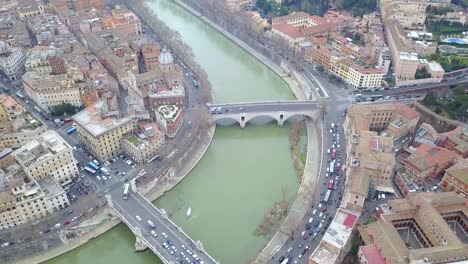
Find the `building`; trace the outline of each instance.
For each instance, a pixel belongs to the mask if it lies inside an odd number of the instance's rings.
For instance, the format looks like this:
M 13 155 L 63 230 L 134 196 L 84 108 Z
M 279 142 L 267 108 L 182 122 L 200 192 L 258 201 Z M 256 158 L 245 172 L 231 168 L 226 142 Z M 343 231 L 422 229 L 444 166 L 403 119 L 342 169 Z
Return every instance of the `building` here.
M 253 0 L 225 0 L 226 5 L 232 10 L 236 10 L 237 11 L 241 10 L 244 6 L 253 4 Z
M 24 20 L 28 18 L 34 17 L 44 13 L 44 6 L 41 0 L 20 0 L 16 11 L 17 11 L 19 18 Z
M 65 192 L 59 184 L 52 178 L 46 178 L 39 180 L 32 179 L 28 177 L 18 164 L 13 164 L 4 170 L 0 170 L 0 229 L 4 229 L 20 225 L 24 223 L 36 220 L 46 216 L 54 212 L 68 207 L 70 203 Z
M 421 144 L 410 156 L 403 161 L 407 173 L 413 174 L 416 182 L 421 182 L 428 178 L 437 178 L 441 176 L 447 168 L 449 168 L 454 162 L 458 155 L 444 148 L 439 147 L 425 144 Z
M 157 107 L 155 111 L 155 116 L 156 116 L 155 120 L 165 133 L 167 137 L 172 138 L 176 136 L 183 124 L 184 116 L 184 109 L 179 107 L 175 105 L 162 105 Z
M 449 192 L 453 191 L 464 196 L 464 197 L 468 197 L 468 159 L 464 159 L 445 170 L 445 173 L 440 184 L 445 190 L 445 191 Z
M 21 48 L 16 47 L 12 47 L 0 40 L 0 70 L 10 81 L 17 80 L 21 78 L 25 71 L 24 65 L 26 58 L 25 54 Z
M 36 180 L 40 180 L 50 176 L 61 185 L 65 185 L 71 182 L 73 177 L 78 176 L 79 172 L 72 151 L 72 147 L 59 135 L 55 131 L 49 130 L 42 134 L 36 139 L 29 142 L 14 152 L 14 156 L 16 160 L 21 166 L 26 174 L 31 178 Z
M 392 181 L 393 170 L 396 163 L 394 149 L 394 141 L 411 133 L 415 129 L 420 117 L 419 113 L 407 106 L 402 104 L 377 104 L 373 105 L 353 105 L 348 108 L 344 126 L 346 141 L 347 160 L 346 163 L 348 168 L 346 174 L 350 188 L 346 188 L 343 197 L 343 201 L 345 208 L 359 213 L 363 208 L 365 199 L 367 198 L 370 186 L 379 191 L 386 192 L 394 192 Z
M 286 16 L 273 18 L 272 23 L 272 32 L 275 37 L 282 40 L 286 43 L 293 47 L 298 43 L 312 37 L 317 36 L 328 36 L 331 31 L 335 31 L 337 29 L 337 25 L 326 20 L 325 18 L 317 16 L 312 16 L 304 12 L 295 12 Z
M 78 107 L 82 106 L 82 101 L 81 101 L 79 84 L 83 82 L 83 75 L 78 72 L 54 75 L 47 75 L 34 72 L 28 72 L 22 76 L 24 87 L 24 89 L 29 98 L 35 102 L 40 108 L 46 112 L 50 112 L 53 107 L 59 105 L 66 103 Z
M 102 22 L 103 28 L 108 28 L 117 29 L 124 33 L 127 36 L 132 37 L 140 35 L 142 32 L 141 22 L 138 16 L 132 12 L 128 10 L 122 9 L 117 5 L 113 11 L 112 9 L 112 16 L 106 16 L 102 18 Z
M 336 63 L 334 68 L 334 74 L 343 79 L 344 82 L 349 84 L 358 89 L 367 89 L 371 88 L 380 87 L 382 84 L 384 73 L 384 71 L 380 69 L 374 69 L 369 67 L 365 68 L 356 64 L 343 59 Z
M 135 127 L 135 121 L 130 117 L 117 118 L 118 114 L 109 110 L 106 100 L 100 100 L 93 105 L 90 106 L 73 116 L 77 129 L 78 137 L 83 144 L 100 160 L 106 160 L 122 152 L 121 141 L 124 136 L 130 133 L 132 133 Z
M 453 192 L 429 193 L 424 192 L 410 195 L 404 199 L 391 200 L 385 205 L 379 207 L 380 214 L 377 221 L 362 227 L 358 227 L 360 237 L 366 246 L 373 245 L 379 250 L 373 252 L 382 256 L 387 264 L 432 263 L 454 263 L 468 259 L 468 247 L 466 234 L 463 230 L 466 225 L 467 199 Z M 454 225 L 458 227 L 455 231 L 450 227 Z
M 0 149 L 7 148 L 11 148 L 16 149 L 37 138 L 43 133 L 47 130 L 47 126 L 43 125 L 41 121 L 36 117 L 30 113 L 24 111 L 21 116 L 17 117 L 14 121 L 9 121 L 11 120 L 0 122 Z
M 16 99 L 11 96 L 2 94 L 0 94 L 0 122 L 7 121 L 12 121 L 19 117 L 23 114 L 24 110 L 24 108 L 21 104 L 16 101 Z
M 340 263 L 348 252 L 350 248 L 352 231 L 360 215 L 344 209 L 340 208 L 337 211 L 333 220 L 327 229 L 318 246 L 310 256 L 308 264 L 329 264 Z
M 468 126 L 464 125 L 463 127 L 460 126 L 447 136 L 447 138 L 445 142 L 444 143 L 444 147 L 464 158 L 468 158 Z
M 375 244 L 369 244 L 371 245 L 361 246 L 359 249 L 358 253 L 358 257 L 360 264 L 386 264 L 386 262 L 384 258 L 381 254 L 378 248 Z
M 0 151 L 0 168 L 4 168 L 9 166 L 13 164 L 15 161 L 15 160 L 12 154 L 13 153 L 13 149 L 7 147 Z
M 140 121 L 137 126 L 137 131 L 133 134 L 128 135 L 122 139 L 122 148 L 125 153 L 129 156 L 133 157 L 135 161 L 140 163 L 153 161 L 158 155 L 165 142 L 165 138 L 164 134 L 155 122 L 150 122 Z
M 14 9 L 7 11 L 3 10 L 0 17 L 0 40 L 8 44 L 13 47 L 23 48 L 32 46 L 31 41 L 27 27 L 25 22 L 18 19 L 17 15 Z
M 158 69 L 157 64 L 158 66 L 158 59 L 161 52 L 161 48 L 158 43 L 152 42 L 148 42 L 150 43 L 143 44 L 141 48 L 141 52 L 147 71 L 154 71 Z

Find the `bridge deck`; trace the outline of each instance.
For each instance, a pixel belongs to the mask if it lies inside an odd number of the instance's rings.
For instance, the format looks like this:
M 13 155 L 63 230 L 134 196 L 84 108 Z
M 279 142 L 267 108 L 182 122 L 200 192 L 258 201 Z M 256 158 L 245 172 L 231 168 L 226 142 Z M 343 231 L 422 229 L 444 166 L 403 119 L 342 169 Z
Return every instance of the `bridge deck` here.
M 159 256 L 164 263 L 190 263 L 195 262 L 194 253 L 199 257 L 199 263 L 217 263 L 208 253 L 197 248 L 197 244 L 174 223 L 162 214 L 160 210 L 154 206 L 146 199 L 138 193 L 131 192 L 127 200 L 123 200 L 123 191 L 117 187 L 111 194 L 111 198 L 113 207 L 117 214 L 139 239 L 145 243 L 155 254 Z M 154 223 L 157 236 L 151 234 L 151 228 L 147 222 L 149 219 Z M 176 251 L 171 247 L 167 249 L 163 247 L 163 243 L 172 244 L 178 250 Z M 136 219 L 137 214 L 142 220 Z M 167 237 L 162 236 L 163 231 Z

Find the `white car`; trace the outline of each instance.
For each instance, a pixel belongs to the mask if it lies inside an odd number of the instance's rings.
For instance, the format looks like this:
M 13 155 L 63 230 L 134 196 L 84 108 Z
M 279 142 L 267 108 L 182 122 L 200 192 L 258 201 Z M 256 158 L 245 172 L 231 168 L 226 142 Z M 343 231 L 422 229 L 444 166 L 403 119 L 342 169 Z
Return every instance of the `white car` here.
M 157 233 L 153 230 L 151 230 L 151 234 L 155 237 L 157 237 Z
M 314 209 L 312 213 L 312 215 L 315 215 L 317 211 L 317 209 Z
M 287 251 L 287 253 L 290 253 L 293 249 L 291 246 Z
M 140 216 L 136 215 L 136 219 L 139 221 L 141 221 L 142 220 Z
M 301 232 L 301 237 L 303 237 L 306 233 L 305 229 L 304 231 Z
M 162 232 L 161 235 L 165 238 L 167 238 L 168 237 L 166 233 L 164 232 Z

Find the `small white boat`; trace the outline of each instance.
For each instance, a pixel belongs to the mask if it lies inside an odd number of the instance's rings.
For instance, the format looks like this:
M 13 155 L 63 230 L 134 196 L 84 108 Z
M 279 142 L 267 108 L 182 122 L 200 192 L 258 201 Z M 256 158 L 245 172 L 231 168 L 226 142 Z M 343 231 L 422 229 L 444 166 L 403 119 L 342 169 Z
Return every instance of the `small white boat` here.
M 191 216 L 192 210 L 191 206 L 190 208 L 189 206 L 186 212 L 186 216 L 187 218 Z

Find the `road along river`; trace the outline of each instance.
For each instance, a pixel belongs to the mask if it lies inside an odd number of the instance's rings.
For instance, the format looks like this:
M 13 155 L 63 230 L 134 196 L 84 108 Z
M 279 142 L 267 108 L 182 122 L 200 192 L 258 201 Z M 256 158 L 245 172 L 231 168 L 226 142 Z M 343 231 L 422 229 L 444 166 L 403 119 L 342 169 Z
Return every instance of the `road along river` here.
M 264 215 L 275 201 L 285 198 L 292 202 L 296 194 L 299 185 L 290 156 L 288 138 L 289 129 L 270 124 L 265 126 L 249 126 L 243 130 L 236 126 L 217 128 L 213 142 L 203 158 L 187 178 L 157 201 L 156 205 L 165 209 L 171 214 L 174 221 L 196 240 L 202 240 L 207 251 L 222 263 L 235 264 L 244 263 L 254 258 L 267 242 L 269 238 L 257 237 L 254 232 Z M 269 69 L 231 41 L 172 1 L 164 0 L 151 0 L 150 6 L 167 25 L 181 34 L 183 40 L 192 48 L 196 59 L 207 73 L 213 88 L 216 103 L 268 100 L 282 100 L 295 99 L 285 83 Z M 47 262 L 51 264 L 64 263 L 94 264 L 117 263 L 161 263 L 152 252 L 133 253 L 134 236 L 123 224 L 119 226 L 73 251 Z M 192 216 L 188 219 L 184 216 L 188 206 L 192 206 Z

